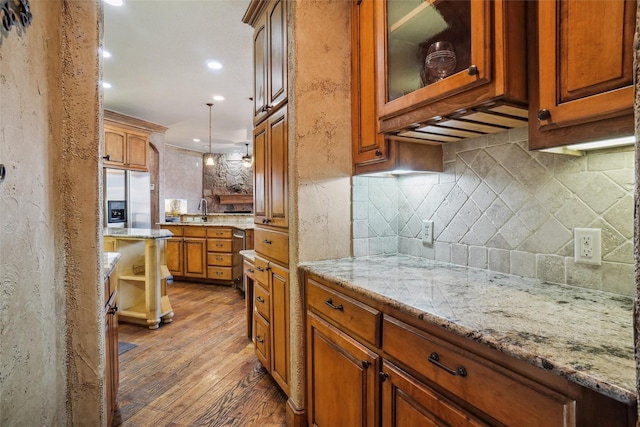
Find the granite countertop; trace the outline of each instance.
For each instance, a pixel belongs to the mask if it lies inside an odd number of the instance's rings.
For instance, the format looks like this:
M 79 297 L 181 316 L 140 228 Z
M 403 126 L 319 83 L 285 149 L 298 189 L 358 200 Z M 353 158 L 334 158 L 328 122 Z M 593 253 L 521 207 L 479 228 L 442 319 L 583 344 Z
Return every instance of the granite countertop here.
M 243 250 L 239 251 L 239 254 L 243 256 L 245 258 L 253 262 L 255 261 L 255 257 L 256 255 L 255 250 L 251 249 L 253 250 Z
M 105 279 L 110 276 L 114 269 L 117 262 L 120 258 L 120 253 L 114 252 L 105 252 L 103 255 L 103 271 Z
M 628 297 L 571 286 L 552 284 L 533 279 L 459 266 L 405 255 L 383 255 L 302 263 L 300 268 L 375 300 L 391 306 L 417 318 L 525 361 L 627 404 L 635 404 L 637 397 L 634 355 L 633 318 L 633 299 Z
M 125 239 L 160 239 L 173 237 L 173 235 L 170 231 L 161 229 L 126 228 L 105 228 L 103 234 L 106 237 L 111 237 Z

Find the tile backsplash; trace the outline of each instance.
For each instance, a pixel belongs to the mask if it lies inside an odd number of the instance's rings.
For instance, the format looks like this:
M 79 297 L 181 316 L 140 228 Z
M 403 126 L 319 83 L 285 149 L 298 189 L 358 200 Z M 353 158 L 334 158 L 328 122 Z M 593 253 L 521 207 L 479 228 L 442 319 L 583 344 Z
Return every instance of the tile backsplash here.
M 633 147 L 594 152 L 581 157 L 528 151 L 526 127 L 444 145 L 445 169 L 443 173 L 392 178 L 353 177 L 353 256 L 393 253 L 403 253 L 456 264 L 540 279 L 545 281 L 586 287 L 629 296 L 634 294 L 633 215 L 634 203 L 635 157 Z M 600 228 L 602 235 L 602 266 L 596 266 L 574 263 L 573 228 Z M 422 242 L 422 220 L 434 220 L 434 244 L 428 245 Z

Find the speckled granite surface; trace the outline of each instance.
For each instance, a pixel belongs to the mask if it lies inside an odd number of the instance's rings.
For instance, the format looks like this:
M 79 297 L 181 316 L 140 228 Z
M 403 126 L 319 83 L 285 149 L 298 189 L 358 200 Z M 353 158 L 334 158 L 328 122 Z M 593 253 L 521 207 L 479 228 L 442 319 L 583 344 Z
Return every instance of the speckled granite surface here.
M 256 255 L 255 250 L 251 249 L 253 250 L 243 250 L 239 251 L 239 254 L 243 256 L 245 258 L 251 261 L 255 261 L 255 257 Z
M 117 262 L 120 258 L 120 254 L 116 252 L 105 252 L 103 255 L 103 271 L 105 279 L 111 274 Z
M 537 280 L 448 264 L 416 257 L 401 255 L 350 258 L 302 263 L 301 268 L 421 319 L 552 372 L 625 403 L 636 402 L 632 310 L 632 298 L 580 288 L 546 283 Z
M 156 239 L 169 238 L 174 235 L 168 230 L 156 229 L 128 228 L 105 228 L 103 235 L 107 237 L 138 239 Z

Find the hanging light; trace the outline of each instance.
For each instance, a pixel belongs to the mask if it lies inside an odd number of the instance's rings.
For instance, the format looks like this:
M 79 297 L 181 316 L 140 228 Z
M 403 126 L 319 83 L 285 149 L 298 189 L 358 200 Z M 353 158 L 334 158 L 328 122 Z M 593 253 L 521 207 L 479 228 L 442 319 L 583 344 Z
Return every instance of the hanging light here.
M 246 147 L 247 150 L 246 155 L 242 156 L 242 163 L 244 167 L 248 167 L 247 168 L 252 166 L 253 159 L 251 155 L 249 155 L 248 149 L 248 145 L 250 144 L 245 144 L 247 148 Z
M 212 108 L 213 104 L 212 103 L 208 103 L 205 105 L 209 106 L 210 114 L 209 113 L 210 118 L 209 127 L 209 152 L 205 157 L 205 165 L 208 166 L 213 166 L 214 164 L 214 159 L 212 151 Z

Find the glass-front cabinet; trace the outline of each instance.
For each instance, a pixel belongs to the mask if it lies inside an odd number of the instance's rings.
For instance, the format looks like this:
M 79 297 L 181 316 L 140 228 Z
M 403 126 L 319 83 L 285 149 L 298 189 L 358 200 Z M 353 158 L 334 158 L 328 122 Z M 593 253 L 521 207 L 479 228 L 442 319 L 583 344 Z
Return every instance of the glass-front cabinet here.
M 380 131 L 387 134 L 424 124 L 435 117 L 441 117 L 479 106 L 490 99 L 493 103 L 505 95 L 526 110 L 526 63 L 524 51 L 525 35 L 525 4 L 519 1 L 485 0 L 387 0 L 375 2 L 376 10 L 375 17 L 377 36 L 376 80 Z M 508 73 L 517 65 L 521 81 L 517 88 L 507 82 Z M 526 113 L 518 112 L 519 117 L 526 123 Z

